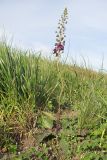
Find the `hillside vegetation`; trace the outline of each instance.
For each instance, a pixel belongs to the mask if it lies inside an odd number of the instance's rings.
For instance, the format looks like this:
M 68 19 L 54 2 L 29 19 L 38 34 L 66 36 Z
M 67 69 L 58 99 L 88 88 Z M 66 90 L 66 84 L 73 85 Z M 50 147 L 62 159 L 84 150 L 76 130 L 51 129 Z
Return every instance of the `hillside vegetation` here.
M 0 159 L 15 160 L 89 160 L 107 160 L 107 89 L 107 74 L 99 73 L 86 69 L 88 68 L 81 68 L 75 65 L 69 65 L 58 62 L 57 60 L 53 61 L 41 58 L 40 56 L 35 53 L 26 52 L 12 48 L 1 42 L 0 47 Z

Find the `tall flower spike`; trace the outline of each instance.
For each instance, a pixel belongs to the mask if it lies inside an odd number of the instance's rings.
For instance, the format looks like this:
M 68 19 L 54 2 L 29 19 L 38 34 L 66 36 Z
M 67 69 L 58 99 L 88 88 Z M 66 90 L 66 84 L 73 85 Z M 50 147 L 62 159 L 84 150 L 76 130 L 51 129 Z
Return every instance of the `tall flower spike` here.
M 67 8 L 65 8 L 63 13 L 59 21 L 56 33 L 56 42 L 53 50 L 53 54 L 55 54 L 57 58 L 58 57 L 62 54 L 61 53 L 65 52 L 64 51 L 65 42 L 64 38 L 66 37 L 65 32 L 65 24 L 67 24 L 68 17 L 68 13 Z

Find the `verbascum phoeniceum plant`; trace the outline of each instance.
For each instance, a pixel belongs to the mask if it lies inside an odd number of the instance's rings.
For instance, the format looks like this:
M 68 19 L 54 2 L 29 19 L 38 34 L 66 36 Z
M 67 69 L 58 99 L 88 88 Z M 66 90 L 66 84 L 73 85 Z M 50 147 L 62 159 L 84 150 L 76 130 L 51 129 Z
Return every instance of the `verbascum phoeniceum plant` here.
M 56 60 L 57 73 L 58 79 L 60 86 L 58 87 L 60 87 L 58 99 L 58 107 L 57 122 L 60 121 L 60 116 L 61 110 L 60 106 L 61 108 L 61 101 L 63 93 L 64 87 L 64 81 L 63 77 L 59 63 L 59 59 L 60 59 L 62 53 L 64 53 L 65 41 L 65 36 L 66 38 L 65 31 L 66 28 L 65 27 L 67 23 L 68 17 L 68 12 L 67 8 L 65 8 L 62 15 L 61 14 L 61 18 L 59 20 L 57 29 L 56 34 L 56 40 L 55 45 L 53 51 L 53 53 L 57 59 Z
M 58 27 L 56 33 L 56 41 L 53 51 L 53 55 L 54 53 L 56 57 L 60 57 L 61 53 L 65 52 L 64 51 L 65 41 L 66 34 L 65 36 L 65 25 L 67 24 L 68 16 L 68 12 L 67 8 L 65 8 L 63 14 L 62 13 L 60 20 L 59 18 Z

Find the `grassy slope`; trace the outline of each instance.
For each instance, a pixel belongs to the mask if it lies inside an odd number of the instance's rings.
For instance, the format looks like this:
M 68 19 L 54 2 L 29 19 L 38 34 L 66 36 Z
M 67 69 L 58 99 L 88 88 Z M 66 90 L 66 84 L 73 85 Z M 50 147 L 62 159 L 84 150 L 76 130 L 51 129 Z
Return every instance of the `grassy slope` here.
M 6 152 L 15 153 L 19 150 L 20 152 L 20 145 L 24 151 L 23 143 L 26 149 L 27 144 L 26 140 L 31 142 L 28 137 L 30 132 L 32 139 L 34 130 L 43 130 L 45 127 L 45 130 L 52 129 L 53 121 L 57 119 L 57 115 L 58 107 L 60 107 L 62 116 L 66 112 L 66 116 L 60 120 L 60 124 L 62 128 L 58 133 L 54 133 L 61 139 L 56 141 L 60 144 L 61 149 L 65 156 L 65 159 L 70 159 L 70 157 L 79 159 L 84 159 L 91 156 L 96 157 L 96 155 L 102 156 L 104 160 L 105 156 L 105 152 L 107 151 L 107 146 L 106 142 L 107 138 L 106 134 L 107 130 L 107 118 L 106 120 L 107 112 L 107 75 L 106 75 L 85 69 L 80 68 L 76 66 L 71 66 L 62 64 L 55 61 L 50 61 L 43 59 L 38 56 L 34 54 L 25 53 L 21 51 L 8 47 L 4 44 L 0 44 L 0 147 L 1 145 L 0 154 L 2 155 Z M 57 159 L 61 159 L 60 151 L 55 151 L 51 151 L 57 155 Z M 68 133 L 71 139 L 66 139 Z M 34 143 L 28 148 L 36 146 Z M 43 116 L 43 111 L 45 111 L 45 116 Z M 41 154 L 41 151 L 38 151 L 38 154 Z M 42 157 L 43 160 L 47 157 Z M 67 155 L 65 154 L 67 151 Z

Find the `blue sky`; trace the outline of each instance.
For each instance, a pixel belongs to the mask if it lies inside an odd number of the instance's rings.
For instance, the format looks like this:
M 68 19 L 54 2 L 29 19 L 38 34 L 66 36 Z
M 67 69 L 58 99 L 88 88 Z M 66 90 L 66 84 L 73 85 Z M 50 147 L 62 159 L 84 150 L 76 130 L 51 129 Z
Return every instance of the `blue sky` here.
M 68 23 L 66 27 L 66 43 L 65 52 L 62 56 L 62 59 L 66 59 L 65 58 L 69 52 L 68 58 L 68 62 L 71 62 L 73 58 L 73 60 L 80 64 L 83 64 L 83 56 L 88 66 L 89 65 L 96 69 L 100 69 L 101 67 L 103 57 L 104 57 L 103 66 L 106 71 L 107 69 L 107 0 L 0 0 L 0 36 L 1 38 L 5 32 L 7 39 L 12 41 L 13 45 L 19 47 L 26 49 L 30 49 L 38 51 L 41 50 L 44 56 L 50 56 L 52 50 L 54 46 L 55 40 L 55 33 L 57 26 L 58 21 L 65 7 L 69 8 L 68 9 L 69 15 L 69 19 Z

